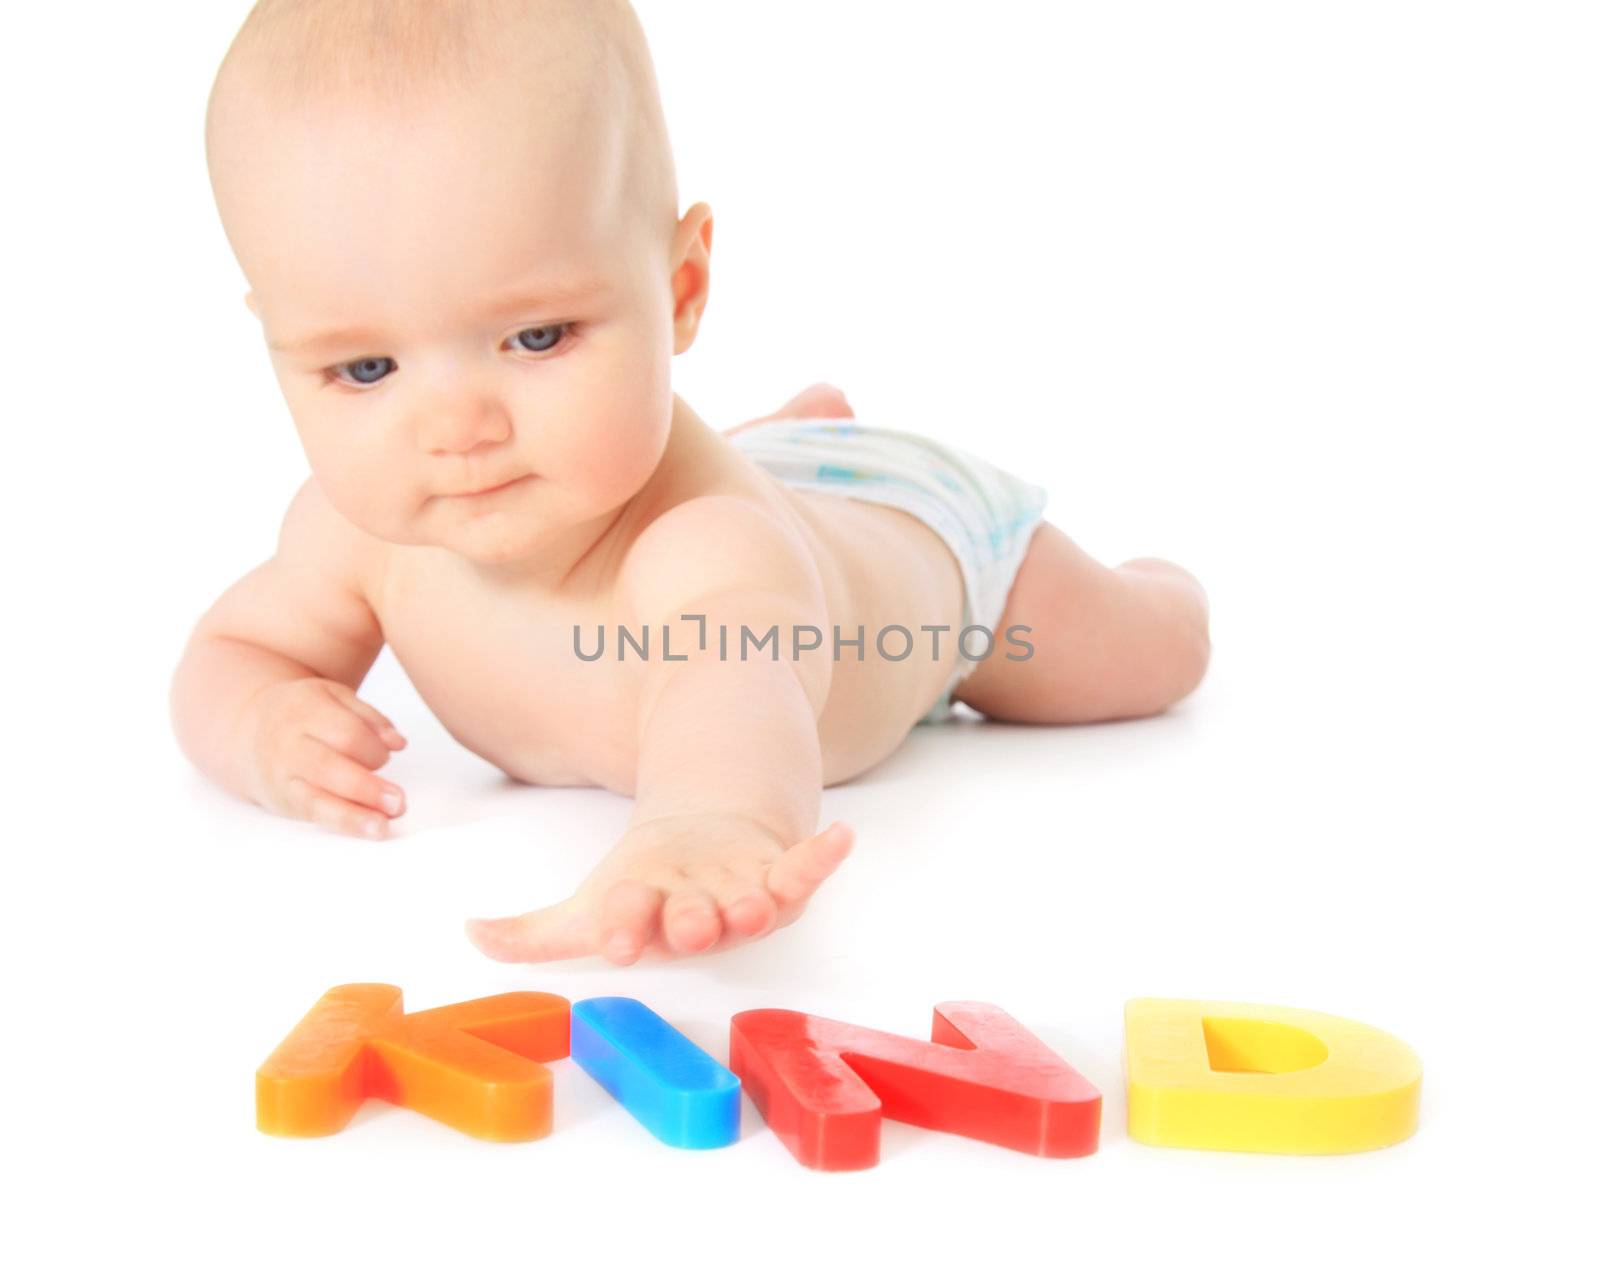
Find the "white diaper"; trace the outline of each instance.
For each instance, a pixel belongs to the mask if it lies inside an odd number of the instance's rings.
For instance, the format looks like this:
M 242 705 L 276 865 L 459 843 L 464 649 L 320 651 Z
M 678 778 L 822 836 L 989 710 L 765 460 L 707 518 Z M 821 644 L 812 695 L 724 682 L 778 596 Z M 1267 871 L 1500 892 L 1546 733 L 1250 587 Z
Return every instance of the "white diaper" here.
M 844 420 L 780 418 L 744 428 L 728 436 L 730 443 L 786 486 L 826 492 L 899 508 L 926 522 L 947 544 L 959 564 L 965 588 L 962 626 L 982 625 L 994 635 L 993 659 L 1004 637 L 997 630 L 1011 587 L 1046 503 L 1047 492 L 969 453 L 913 433 Z M 958 663 L 939 699 L 920 721 L 934 724 L 951 716 L 951 692 L 978 664 L 958 652 Z M 981 649 L 987 645 L 974 639 L 971 646 Z

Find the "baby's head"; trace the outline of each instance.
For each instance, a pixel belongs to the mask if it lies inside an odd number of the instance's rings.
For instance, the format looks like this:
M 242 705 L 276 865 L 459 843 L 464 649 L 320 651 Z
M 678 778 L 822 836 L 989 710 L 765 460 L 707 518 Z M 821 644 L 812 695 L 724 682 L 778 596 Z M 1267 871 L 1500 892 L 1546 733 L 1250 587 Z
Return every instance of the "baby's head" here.
M 645 38 L 626 0 L 260 0 L 228 52 L 212 93 L 206 128 L 207 160 L 225 231 L 252 290 L 247 300 L 262 322 L 276 373 L 313 471 L 332 502 L 352 522 L 388 542 L 440 545 L 482 564 L 517 564 L 558 535 L 600 526 L 644 485 L 663 453 L 672 416 L 670 358 L 692 344 L 707 293 L 711 211 L 699 203 L 679 219 L 673 164 Z

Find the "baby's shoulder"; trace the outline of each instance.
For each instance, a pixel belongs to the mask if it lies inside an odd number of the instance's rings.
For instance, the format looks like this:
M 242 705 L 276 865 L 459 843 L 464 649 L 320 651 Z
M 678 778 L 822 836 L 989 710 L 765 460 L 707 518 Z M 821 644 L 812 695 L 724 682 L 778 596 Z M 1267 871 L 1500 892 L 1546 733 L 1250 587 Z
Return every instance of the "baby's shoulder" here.
M 784 510 L 756 492 L 714 490 L 690 496 L 658 512 L 637 533 L 621 559 L 618 578 L 621 595 L 644 611 L 669 611 L 687 601 L 726 592 L 751 591 L 766 593 L 810 592 L 816 584 L 815 551 Z
M 371 603 L 387 559 L 387 544 L 354 525 L 334 506 L 314 475 L 309 475 L 291 499 L 280 527 L 277 558 L 287 567 L 313 573 Z

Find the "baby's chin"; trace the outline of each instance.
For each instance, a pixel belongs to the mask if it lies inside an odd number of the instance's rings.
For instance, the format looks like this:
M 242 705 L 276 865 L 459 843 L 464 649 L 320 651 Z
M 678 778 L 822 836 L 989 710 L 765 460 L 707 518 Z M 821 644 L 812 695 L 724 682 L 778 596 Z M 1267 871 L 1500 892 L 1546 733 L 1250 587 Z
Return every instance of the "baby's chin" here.
M 538 555 L 542 547 L 548 544 L 554 530 L 543 526 L 524 512 L 474 519 L 470 523 L 432 530 L 432 535 L 422 539 L 425 543 L 450 552 L 473 563 L 487 567 L 510 567 Z
M 439 517 L 426 511 L 411 517 L 380 517 L 367 510 L 364 517 L 345 516 L 368 535 L 391 546 L 439 549 L 483 566 L 505 567 L 532 558 L 559 532 L 525 510 L 511 510 L 466 518 Z
M 512 571 L 524 565 L 533 567 L 553 554 L 570 555 L 576 539 L 589 535 L 600 536 L 610 524 L 616 507 L 625 502 L 597 503 L 593 513 L 556 510 L 540 500 L 536 479 L 480 498 L 431 497 L 418 510 L 378 512 L 370 508 L 353 520 L 369 534 L 392 545 L 435 548 L 481 567 Z

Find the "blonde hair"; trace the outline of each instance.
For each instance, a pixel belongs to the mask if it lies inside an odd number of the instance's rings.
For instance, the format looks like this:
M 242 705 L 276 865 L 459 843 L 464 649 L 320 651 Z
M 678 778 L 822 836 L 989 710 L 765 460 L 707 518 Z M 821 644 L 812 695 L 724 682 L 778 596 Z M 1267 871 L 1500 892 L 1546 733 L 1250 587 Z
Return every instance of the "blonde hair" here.
M 218 71 L 208 103 L 205 136 L 207 161 L 214 174 L 226 117 L 241 93 L 273 105 L 355 100 L 398 109 L 412 108 L 437 93 L 466 92 L 508 66 L 537 78 L 542 65 L 567 79 L 576 63 L 578 81 L 612 87 L 620 94 L 629 138 L 631 193 L 655 217 L 677 217 L 676 176 L 656 79 L 643 29 L 627 0 L 257 0 L 231 44 Z

